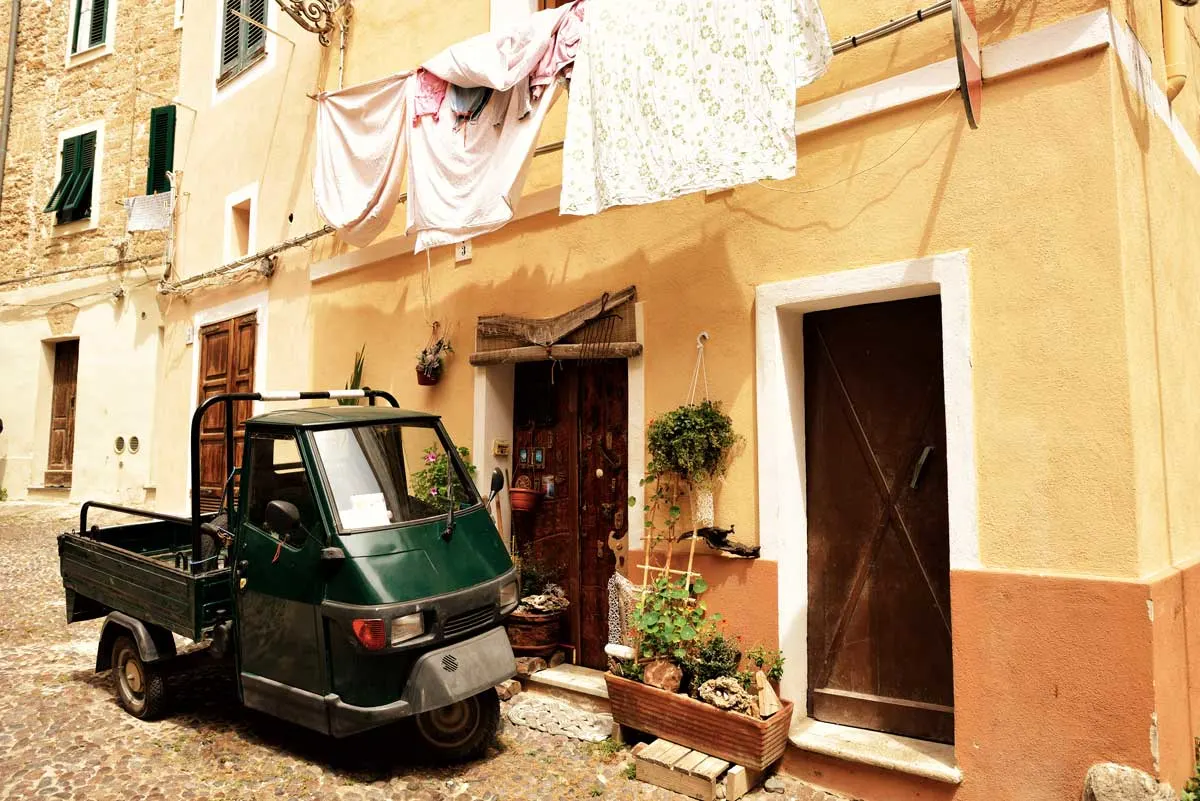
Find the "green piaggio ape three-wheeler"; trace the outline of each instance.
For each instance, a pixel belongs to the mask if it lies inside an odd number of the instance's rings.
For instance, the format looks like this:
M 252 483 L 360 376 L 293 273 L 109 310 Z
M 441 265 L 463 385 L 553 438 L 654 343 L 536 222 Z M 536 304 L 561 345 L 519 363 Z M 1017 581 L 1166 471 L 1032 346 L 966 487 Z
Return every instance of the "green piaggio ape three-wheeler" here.
M 515 674 L 515 661 L 502 621 L 516 606 L 520 592 L 512 560 L 455 447 L 435 415 L 400 410 L 391 394 L 367 389 L 314 392 L 236 393 L 210 396 L 196 409 L 191 426 L 191 519 L 94 502 L 82 505 L 79 531 L 58 537 L 69 623 L 105 616 L 97 657 L 96 671 L 112 668 L 121 705 L 137 718 L 150 719 L 166 712 L 166 678 L 176 654 L 174 633 L 199 643 L 236 672 L 239 697 L 246 706 L 339 738 L 411 717 L 419 739 L 438 759 L 457 760 L 480 756 L 494 737 L 500 710 L 494 686 Z M 234 405 L 253 401 L 366 398 L 371 406 L 332 406 L 269 412 L 246 420 L 241 466 L 234 468 Z M 226 477 L 218 511 L 201 514 L 201 462 L 214 457 Z M 88 511 L 96 507 L 148 518 L 148 522 L 87 529 Z M 492 477 L 490 502 L 504 485 L 498 470 Z M 204 414 L 216 406 L 224 413 L 214 428 Z M 209 443 L 225 441 L 225 465 Z M 373 405 L 377 397 L 389 401 L 391 408 Z

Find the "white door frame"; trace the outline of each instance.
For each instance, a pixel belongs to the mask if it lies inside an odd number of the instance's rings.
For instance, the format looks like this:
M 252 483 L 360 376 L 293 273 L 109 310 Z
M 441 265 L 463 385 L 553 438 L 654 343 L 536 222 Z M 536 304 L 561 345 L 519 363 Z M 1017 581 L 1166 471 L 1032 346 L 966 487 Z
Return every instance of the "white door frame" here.
M 807 544 L 804 381 L 802 322 L 804 313 L 856 305 L 940 294 L 941 304 L 948 482 L 950 569 L 978 568 L 979 559 L 968 252 L 956 251 L 940 255 L 762 285 L 756 288 L 757 435 L 759 491 L 759 533 L 763 558 L 778 561 L 779 642 L 789 667 L 781 683 L 782 696 L 802 700 L 807 694 Z

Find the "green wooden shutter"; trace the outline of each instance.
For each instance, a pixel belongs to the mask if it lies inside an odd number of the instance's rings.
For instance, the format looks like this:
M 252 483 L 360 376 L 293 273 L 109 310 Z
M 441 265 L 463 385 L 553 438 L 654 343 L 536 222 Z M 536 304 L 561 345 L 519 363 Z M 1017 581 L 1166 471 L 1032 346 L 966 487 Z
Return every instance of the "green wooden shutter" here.
M 73 7 L 74 8 L 73 21 L 71 28 L 71 45 L 70 50 L 72 54 L 78 52 L 79 32 L 83 5 L 89 0 L 74 0 Z
M 248 65 L 249 61 L 265 51 L 265 42 L 266 38 L 264 29 L 249 23 L 244 23 L 246 27 L 246 51 L 244 64 Z M 265 25 L 266 21 L 266 0 L 244 0 L 242 13 L 249 18 Z
M 95 161 L 96 132 L 92 131 L 79 136 L 77 164 L 75 175 L 64 194 L 64 200 L 59 213 L 59 222 L 67 222 L 87 218 L 91 212 L 92 189 Z
M 222 41 L 220 78 L 223 79 L 238 71 L 241 63 L 242 43 L 242 21 L 231 12 L 241 12 L 241 0 L 224 0 L 226 9 L 222 29 Z
M 95 47 L 105 42 L 107 11 L 108 0 L 92 0 L 91 17 L 89 36 L 89 47 Z
M 71 137 L 62 142 L 62 164 L 60 172 L 60 177 L 43 212 L 48 213 L 57 211 L 62 207 L 63 197 L 75 172 L 79 137 Z
M 151 109 L 148 168 L 147 176 L 146 194 L 154 194 L 170 190 L 170 182 L 167 173 L 173 169 L 173 158 L 176 118 L 176 107 L 171 105 Z

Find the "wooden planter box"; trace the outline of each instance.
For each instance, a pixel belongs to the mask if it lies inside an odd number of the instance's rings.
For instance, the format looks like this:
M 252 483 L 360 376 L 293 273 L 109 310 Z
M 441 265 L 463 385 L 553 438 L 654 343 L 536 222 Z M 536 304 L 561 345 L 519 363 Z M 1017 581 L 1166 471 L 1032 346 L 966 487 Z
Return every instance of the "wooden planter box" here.
M 605 675 L 613 718 L 618 724 L 648 733 L 754 770 L 764 770 L 781 758 L 786 748 L 793 705 L 791 701 L 781 701 L 781 710 L 766 720 L 760 720 L 736 713 L 725 711 L 686 696 L 672 693 L 608 673 Z

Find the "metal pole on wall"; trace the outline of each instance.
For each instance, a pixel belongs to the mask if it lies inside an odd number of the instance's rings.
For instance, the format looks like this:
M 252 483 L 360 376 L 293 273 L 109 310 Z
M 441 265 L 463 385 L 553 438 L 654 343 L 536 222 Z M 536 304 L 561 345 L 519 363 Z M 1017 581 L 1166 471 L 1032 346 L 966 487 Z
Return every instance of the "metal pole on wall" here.
M 21 0 L 11 0 L 10 28 L 7 57 L 5 85 L 3 99 L 3 109 L 0 115 L 0 206 L 2 206 L 8 135 L 10 127 L 15 67 L 15 57 L 17 46 Z

